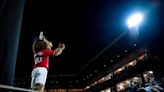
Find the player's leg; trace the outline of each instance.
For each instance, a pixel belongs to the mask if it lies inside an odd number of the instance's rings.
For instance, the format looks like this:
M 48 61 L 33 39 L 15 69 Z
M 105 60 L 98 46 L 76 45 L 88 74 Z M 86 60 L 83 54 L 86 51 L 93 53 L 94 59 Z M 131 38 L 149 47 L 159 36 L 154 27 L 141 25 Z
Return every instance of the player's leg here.
M 40 91 L 40 92 L 44 92 L 44 88 L 43 84 L 39 83 L 36 83 L 33 88 L 33 90 Z
M 37 70 L 37 77 L 35 79 L 35 84 L 33 89 L 36 90 L 43 92 L 44 91 L 44 87 L 46 82 L 47 76 L 47 69 L 43 67 L 38 67 Z
M 32 89 L 34 85 L 34 75 L 31 79 L 31 87 L 30 88 Z
M 36 74 L 37 73 L 37 69 L 33 69 L 31 73 L 31 89 L 34 87 Z

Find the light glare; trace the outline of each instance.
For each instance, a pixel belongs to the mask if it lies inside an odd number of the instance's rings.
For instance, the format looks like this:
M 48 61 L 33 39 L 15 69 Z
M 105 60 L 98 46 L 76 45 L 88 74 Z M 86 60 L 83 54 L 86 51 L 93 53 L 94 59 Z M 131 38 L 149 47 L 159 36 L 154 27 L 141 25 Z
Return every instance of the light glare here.
M 136 13 L 130 16 L 127 21 L 127 24 L 129 28 L 138 27 L 141 22 L 142 22 L 143 18 L 143 14 L 138 12 L 139 13 Z

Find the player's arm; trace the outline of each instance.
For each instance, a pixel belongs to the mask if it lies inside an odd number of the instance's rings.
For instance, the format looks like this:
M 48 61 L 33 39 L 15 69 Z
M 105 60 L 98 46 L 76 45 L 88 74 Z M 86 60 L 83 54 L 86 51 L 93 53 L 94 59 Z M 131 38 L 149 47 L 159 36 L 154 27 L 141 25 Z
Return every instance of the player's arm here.
M 65 48 L 65 44 L 61 44 L 61 42 L 58 47 L 58 48 L 55 49 L 55 51 L 54 55 L 56 56 L 60 55 Z
M 55 50 L 51 50 L 49 49 L 41 51 L 43 52 L 43 55 L 41 56 L 57 56 L 61 54 L 62 53 L 62 49 L 60 48 L 56 48 Z
M 46 49 L 47 50 L 42 50 L 43 53 L 42 56 L 53 56 L 55 52 L 54 50 Z
M 56 56 L 60 55 L 65 48 L 65 45 L 63 44 L 59 44 L 58 48 L 57 48 L 54 50 L 49 49 L 45 50 L 42 50 L 43 54 L 42 56 Z
M 32 45 L 32 50 L 34 54 L 35 52 L 35 47 L 36 41 L 34 41 Z

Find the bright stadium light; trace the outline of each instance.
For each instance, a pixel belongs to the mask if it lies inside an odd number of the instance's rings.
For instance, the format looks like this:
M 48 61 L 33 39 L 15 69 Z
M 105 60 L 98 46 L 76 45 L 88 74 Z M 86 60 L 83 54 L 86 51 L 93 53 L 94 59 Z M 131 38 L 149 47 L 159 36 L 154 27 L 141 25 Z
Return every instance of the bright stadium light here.
M 139 37 L 140 31 L 139 33 L 139 28 L 140 24 L 144 21 L 143 20 L 144 15 L 140 12 L 135 12 L 137 13 L 134 13 L 130 16 L 128 18 L 126 22 L 127 25 L 129 29 L 127 30 L 129 30 L 129 34 L 132 39 L 137 39 Z
M 132 14 L 127 20 L 127 24 L 129 28 L 133 28 L 138 27 L 143 20 L 143 14 L 139 12 Z

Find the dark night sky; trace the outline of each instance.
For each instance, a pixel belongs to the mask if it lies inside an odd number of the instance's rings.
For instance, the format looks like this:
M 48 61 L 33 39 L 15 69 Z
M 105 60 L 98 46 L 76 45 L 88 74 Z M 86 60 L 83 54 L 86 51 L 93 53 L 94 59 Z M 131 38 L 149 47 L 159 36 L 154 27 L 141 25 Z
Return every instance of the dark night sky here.
M 162 10 L 162 2 L 158 0 L 58 0 L 54 1 L 50 0 L 26 0 L 24 13 L 21 33 L 20 38 L 19 49 L 18 53 L 16 71 L 16 75 L 30 76 L 32 68 L 33 61 L 33 54 L 31 49 L 33 40 L 34 37 L 38 35 L 41 30 L 43 30 L 46 36 L 49 40 L 53 42 L 55 48 L 61 42 L 66 44 L 66 48 L 62 55 L 57 57 L 50 58 L 50 75 L 69 74 L 75 74 L 81 69 L 95 56 L 108 44 L 112 42 L 116 38 L 124 31 L 126 30 L 125 20 L 130 13 L 136 10 L 143 10 L 147 14 L 144 22 L 140 29 L 145 31 L 141 32 L 141 36 L 140 40 L 148 42 L 158 39 L 158 36 L 162 29 L 162 24 L 160 24 L 159 18 L 163 15 Z M 124 42 L 121 43 L 124 44 Z M 24 71 L 21 70 L 24 69 Z

